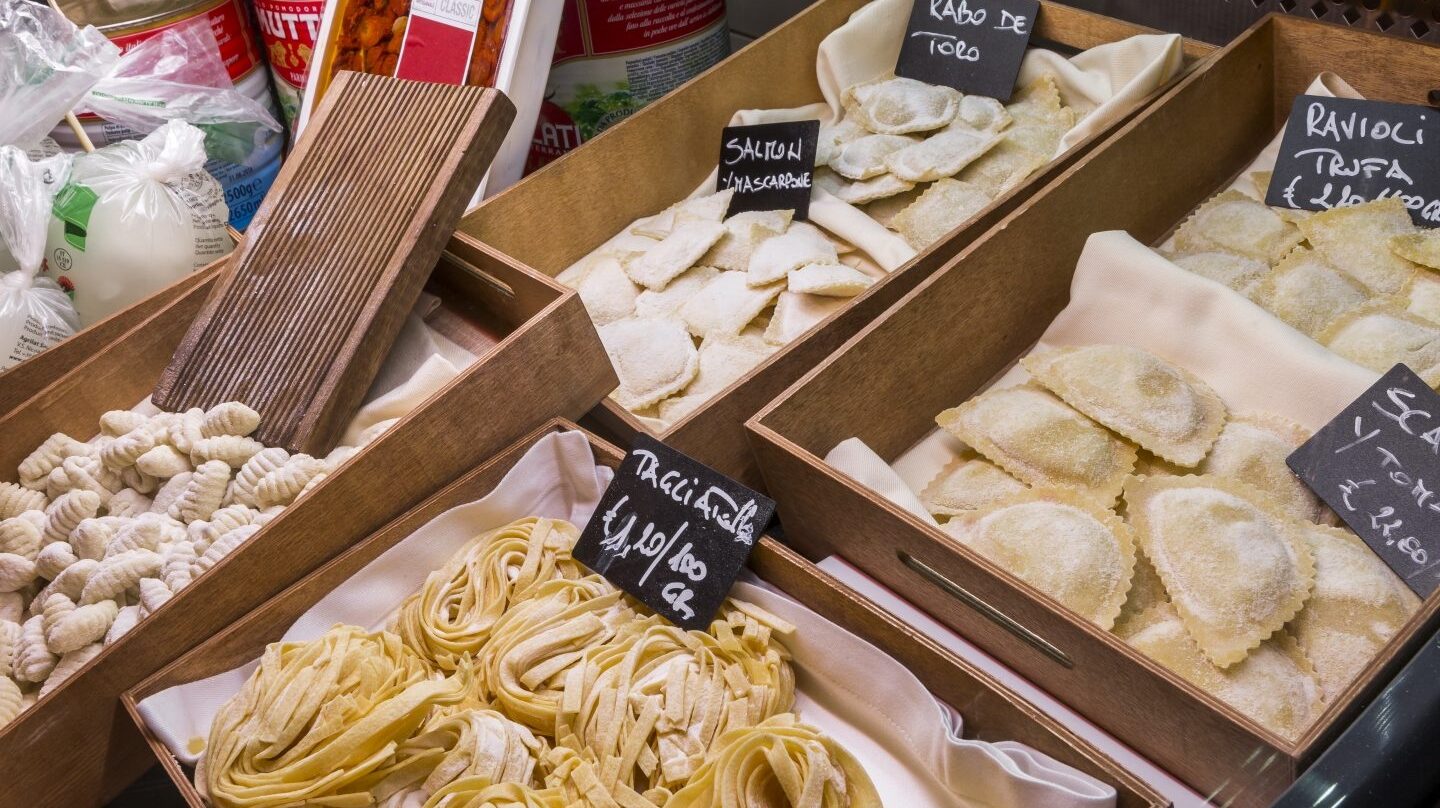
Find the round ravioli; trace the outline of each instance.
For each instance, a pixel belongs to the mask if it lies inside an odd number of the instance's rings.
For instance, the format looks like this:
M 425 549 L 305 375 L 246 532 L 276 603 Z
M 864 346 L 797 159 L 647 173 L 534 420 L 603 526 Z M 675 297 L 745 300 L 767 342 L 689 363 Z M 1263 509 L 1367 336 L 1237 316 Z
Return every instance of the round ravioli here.
M 1141 349 L 1120 345 L 1093 345 L 1050 350 L 1026 356 L 1020 363 L 1043 385 L 1088 417 L 1130 439 L 1161 458 L 1185 467 L 1192 467 L 1202 459 L 1220 433 L 1227 415 L 1224 403 L 1203 381 L 1177 366 Z
M 1014 387 L 988 391 L 955 408 L 940 413 L 936 419 L 938 425 L 1015 477 L 1033 486 L 1069 488 L 1088 492 L 1104 505 L 1113 502 L 1136 461 L 1136 450 L 1037 385 L 1027 384 Z
M 1303 521 L 1317 521 L 1321 514 L 1321 503 L 1309 487 L 1291 471 L 1286 462 L 1288 456 L 1310 436 L 1303 427 L 1274 416 L 1258 414 L 1236 416 L 1226 424 L 1210 453 L 1197 469 L 1201 473 L 1235 479 L 1248 484 L 1270 495 L 1289 517 Z
M 1168 606 L 1160 605 L 1143 618 L 1144 626 L 1127 640 L 1130 645 L 1192 684 L 1278 735 L 1291 740 L 1298 738 L 1320 715 L 1324 703 L 1320 687 L 1307 660 L 1291 638 L 1282 632 L 1257 648 L 1239 664 L 1223 669 L 1212 664 L 1200 650 L 1182 622 Z
M 1211 476 L 1132 478 L 1125 485 L 1126 510 L 1144 553 L 1154 565 L 1187 629 L 1210 660 L 1223 668 L 1235 664 L 1298 613 L 1308 597 L 1314 578 L 1314 558 L 1302 535 L 1302 524 L 1285 518 L 1257 489 L 1235 481 Z
M 1292 632 L 1314 667 L 1329 700 L 1338 696 L 1420 607 L 1419 599 L 1357 536 L 1340 528 L 1312 526 L 1303 533 L 1315 558 L 1315 585 L 1309 601 L 1290 626 Z
M 1060 489 L 1022 492 L 991 506 L 952 518 L 943 530 L 1088 620 L 1107 630 L 1113 626 L 1129 591 L 1135 566 L 1135 549 L 1129 528 L 1113 512 L 1098 507 L 1071 492 Z

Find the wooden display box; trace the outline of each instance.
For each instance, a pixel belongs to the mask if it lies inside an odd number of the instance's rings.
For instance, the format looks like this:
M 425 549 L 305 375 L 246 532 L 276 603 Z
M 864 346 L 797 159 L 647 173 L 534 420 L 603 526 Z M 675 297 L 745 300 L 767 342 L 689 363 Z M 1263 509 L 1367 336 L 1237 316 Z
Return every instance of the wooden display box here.
M 441 308 L 426 319 L 430 325 L 479 357 L 472 365 L 234 551 L 52 693 L 0 730 L 0 806 L 84 806 L 104 803 L 153 762 L 128 720 L 117 720 L 119 694 L 228 625 L 444 485 L 553 417 L 577 417 L 616 384 L 612 370 L 578 296 L 543 275 L 498 259 L 489 249 L 456 235 L 426 288 L 441 298 Z M 148 394 L 210 291 L 212 275 L 0 421 L 0 479 L 15 481 L 17 464 L 49 435 L 60 430 L 83 439 L 96 433 L 98 417 L 108 409 L 128 409 Z
M 209 283 L 228 259 L 228 255 L 177 280 L 128 307 L 85 328 L 42 353 L 0 372 L 0 416 L 11 412 L 67 372 L 103 350 L 108 345 L 196 286 Z
M 554 276 L 641 217 L 656 213 L 689 195 L 716 166 L 721 132 L 738 109 L 789 109 L 823 100 L 815 75 L 818 44 L 869 0 L 823 0 L 660 100 L 468 213 L 459 228 L 509 257 Z M 1102 137 L 1098 133 L 999 199 L 967 225 L 962 226 L 871 287 L 848 306 L 780 350 L 707 403 L 662 433 L 653 432 L 627 411 L 606 397 L 592 414 L 600 427 L 626 444 L 637 434 L 648 434 L 754 487 L 762 482 L 744 438 L 743 422 L 788 386 L 1065 167 Z M 1032 44 L 1071 53 L 1153 30 L 1049 2 L 1043 2 Z M 1186 41 L 1185 54 L 1192 61 L 1214 50 L 1211 45 Z
M 1019 741 L 1116 787 L 1120 808 L 1169 805 L 1166 800 L 1103 754 L 979 670 L 888 615 L 792 551 L 767 537 L 758 545 L 748 564 L 754 572 L 798 601 L 889 654 L 914 673 L 935 695 L 963 712 L 966 738 Z M 123 695 L 123 705 L 189 806 L 205 807 L 187 772 L 162 742 L 146 729 L 136 704 L 167 688 L 212 676 L 258 658 L 268 643 L 278 641 L 291 624 L 320 599 L 394 545 L 447 509 L 485 497 L 534 443 L 551 432 L 580 428 L 559 418 L 468 473 L 180 658 Z M 613 468 L 623 459 L 620 450 L 591 436 L 591 442 L 598 461 Z
M 1124 229 L 1143 242 L 1157 244 L 1196 206 L 1243 171 L 1285 122 L 1294 99 L 1321 70 L 1334 70 L 1369 98 L 1424 104 L 1440 70 L 1440 48 L 1282 16 L 1270 16 L 1216 55 L 857 336 L 748 423 L 757 455 L 792 543 L 811 557 L 839 553 L 1222 805 L 1266 806 L 1323 750 L 1436 627 L 1440 596 L 1430 598 L 1411 622 L 1298 742 L 1284 740 L 1138 654 L 1112 635 L 1066 612 L 1018 579 L 823 463 L 823 456 L 842 439 L 856 436 L 891 463 L 933 428 L 935 415 L 968 399 L 1032 346 L 1067 301 L 1072 273 L 1089 234 Z

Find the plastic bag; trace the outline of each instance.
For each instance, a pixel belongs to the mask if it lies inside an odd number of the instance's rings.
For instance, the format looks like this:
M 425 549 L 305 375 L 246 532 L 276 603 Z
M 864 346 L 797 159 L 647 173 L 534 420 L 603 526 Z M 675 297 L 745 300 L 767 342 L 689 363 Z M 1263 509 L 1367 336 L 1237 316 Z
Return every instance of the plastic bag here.
M 54 198 L 45 246 L 48 270 L 72 294 L 82 323 L 88 325 L 135 302 L 229 252 L 232 244 L 226 229 L 228 211 L 220 184 L 202 168 L 206 158 L 202 131 L 182 121 L 170 121 L 141 140 L 116 143 L 89 154 L 75 156 L 68 182 Z
M 23 0 L 0 0 L 0 143 L 25 147 L 33 145 L 56 125 L 101 77 L 110 72 L 119 57 L 119 50 L 93 27 L 78 28 L 52 9 Z
M 203 17 L 164 30 L 125 53 L 111 73 L 99 81 L 75 108 L 78 113 L 90 113 L 139 133 L 149 133 L 168 121 L 184 120 L 205 132 L 205 150 L 210 158 L 241 164 L 273 138 L 281 136 L 282 126 L 264 106 L 233 87 L 208 19 Z
M 7 145 L 0 147 L 0 237 L 20 268 L 0 275 L 0 370 L 15 365 L 73 334 L 79 327 L 77 314 L 67 295 L 55 281 L 37 276 L 42 259 L 51 200 L 66 181 L 71 159 L 68 155 L 59 154 L 33 161 L 25 151 Z

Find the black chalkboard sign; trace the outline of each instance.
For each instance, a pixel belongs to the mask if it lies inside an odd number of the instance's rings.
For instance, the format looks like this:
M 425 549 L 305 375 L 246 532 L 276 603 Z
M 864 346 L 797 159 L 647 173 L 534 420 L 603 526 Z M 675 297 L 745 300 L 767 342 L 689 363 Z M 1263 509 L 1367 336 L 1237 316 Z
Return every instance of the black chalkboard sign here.
M 1346 522 L 1419 597 L 1426 597 L 1440 585 L 1440 397 L 1405 365 L 1399 363 L 1288 458 L 1288 465 Z
M 1440 111 L 1422 106 L 1304 95 L 1297 97 L 1288 121 L 1265 201 L 1270 206 L 1318 211 L 1396 196 L 1402 197 L 1416 225 L 1440 226 Z
M 705 630 L 709 625 L 774 512 L 775 502 L 648 436 L 641 435 L 621 465 L 574 548 L 574 557 L 682 628 Z
M 716 190 L 734 190 L 726 216 L 746 211 L 793 210 L 795 220 L 807 220 L 819 127 L 819 120 L 802 121 L 727 127 L 723 129 Z
M 938 85 L 950 86 L 964 93 L 991 97 L 1008 102 L 1013 93 L 1020 66 L 1039 12 L 1039 0 L 915 0 L 895 69 L 896 75 Z

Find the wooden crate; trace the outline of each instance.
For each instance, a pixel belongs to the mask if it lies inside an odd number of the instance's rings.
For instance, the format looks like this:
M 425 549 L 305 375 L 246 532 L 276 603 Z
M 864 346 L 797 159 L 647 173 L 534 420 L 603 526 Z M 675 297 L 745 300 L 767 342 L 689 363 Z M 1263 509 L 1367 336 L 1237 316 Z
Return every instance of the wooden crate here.
M 1073 270 L 1090 233 L 1124 229 L 1143 242 L 1158 244 L 1186 214 L 1244 169 L 1286 121 L 1294 99 L 1321 70 L 1334 69 L 1369 98 L 1425 104 L 1440 65 L 1440 48 L 1272 14 L 1208 61 L 875 322 L 746 424 L 791 541 L 809 556 L 839 553 L 1194 787 L 1228 806 L 1267 806 L 1349 722 L 1437 625 L 1440 597 L 1433 597 L 1303 738 L 1290 743 L 1166 671 L 1107 632 L 1072 616 L 1002 569 L 826 465 L 821 458 L 841 440 L 855 435 L 891 462 L 934 427 L 934 415 L 969 398 L 1033 345 L 1067 301 Z
M 222 258 L 175 281 L 128 307 L 85 328 L 42 353 L 0 372 L 0 416 L 9 413 L 70 370 L 100 352 L 108 345 L 173 301 L 199 284 L 208 283 L 227 261 Z
M 463 236 L 453 237 L 428 286 L 443 302 L 430 324 L 480 357 L 468 369 L 321 483 L 50 695 L 0 730 L 0 806 L 77 806 L 104 803 L 153 761 L 127 720 L 116 721 L 119 694 L 226 626 L 448 482 L 554 416 L 578 417 L 615 384 L 613 373 L 578 296 L 544 276 L 497 257 L 491 250 Z M 0 479 L 15 480 L 18 462 L 56 430 L 89 438 L 105 410 L 131 407 L 147 395 L 210 291 L 212 277 L 187 292 L 0 421 Z
M 460 228 L 505 255 L 553 276 L 641 217 L 655 213 L 690 194 L 715 167 L 722 130 L 736 110 L 792 108 L 822 100 L 814 69 L 819 43 L 869 0 L 823 0 L 659 101 L 468 213 Z M 626 445 L 636 434 L 648 434 L 754 487 L 763 484 L 745 441 L 743 422 L 875 317 L 1099 140 L 1099 133 L 1000 198 L 968 224 L 945 237 L 876 284 L 847 307 L 785 347 L 696 411 L 660 434 L 651 431 L 627 411 L 605 398 L 593 413 L 597 426 Z M 1051 2 L 1043 2 L 1032 43 L 1071 52 L 1155 31 Z M 1202 43 L 1185 42 L 1186 57 L 1197 59 L 1214 49 Z
M 769 538 L 763 538 L 749 561 L 755 573 L 792 597 L 893 656 L 919 677 L 934 694 L 963 712 L 966 737 L 992 741 L 1014 739 L 1117 787 L 1121 807 L 1169 805 L 1161 796 L 1098 751 L 979 670 L 888 615 L 792 551 Z M 427 522 L 448 509 L 484 497 L 538 439 L 553 432 L 579 428 L 571 423 L 557 419 L 462 477 L 160 671 L 123 695 L 123 705 L 188 804 L 197 808 L 205 806 L 185 770 L 162 742 L 146 729 L 136 706 L 142 699 L 173 686 L 212 676 L 258 658 L 268 643 L 278 641 L 291 624 L 322 597 Z M 616 468 L 622 458 L 620 450 L 591 436 L 592 446 L 600 463 Z

